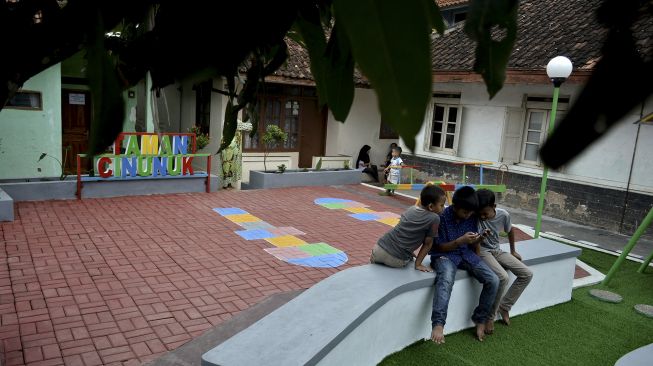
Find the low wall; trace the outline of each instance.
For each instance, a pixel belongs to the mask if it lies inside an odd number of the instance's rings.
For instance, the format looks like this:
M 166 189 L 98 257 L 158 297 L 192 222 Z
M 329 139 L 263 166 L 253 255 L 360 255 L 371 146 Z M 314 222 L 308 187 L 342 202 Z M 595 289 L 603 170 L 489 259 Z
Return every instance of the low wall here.
M 263 162 L 263 153 L 243 153 L 242 166 L 242 174 L 241 181 L 247 184 L 250 180 L 250 171 L 261 171 L 265 170 L 265 166 Z M 279 165 L 284 164 L 287 169 L 297 169 L 298 153 L 290 153 L 286 154 L 276 153 L 271 153 L 267 158 L 266 164 L 268 171 L 275 171 Z
M 545 215 L 628 235 L 632 235 L 653 205 L 653 195 L 630 192 L 609 187 L 601 187 L 556 179 L 549 175 L 544 210 Z M 493 167 L 484 167 L 484 184 L 506 184 L 507 188 L 506 192 L 498 195 L 498 202 L 504 205 L 531 211 L 537 210 L 541 180 L 541 174 L 531 175 L 519 172 L 501 171 Z M 421 166 L 415 173 L 415 183 L 423 183 L 434 178 L 455 182 L 462 182 L 462 166 L 436 159 L 405 154 L 402 158 L 405 164 Z M 476 183 L 479 179 L 479 168 L 468 166 L 466 170 L 467 182 Z
M 122 180 L 118 179 L 83 181 L 82 198 L 92 198 L 160 194 L 199 192 L 206 192 L 206 174 L 189 177 L 146 179 L 136 179 Z M 4 190 L 15 202 L 66 199 L 76 199 L 76 190 L 77 186 L 76 177 L 71 177 L 65 180 L 18 182 L 0 182 L 0 189 Z M 216 191 L 219 187 L 219 180 L 217 176 L 211 175 L 211 191 Z
M 265 173 L 258 171 L 250 171 L 250 180 L 248 186 L 249 189 L 260 189 L 305 186 L 321 186 L 336 185 L 361 184 L 361 172 L 357 170 L 342 170 L 338 171 L 322 170 L 320 171 L 292 172 L 286 172 L 282 174 L 274 173 Z
M 0 222 L 5 221 L 14 221 L 14 208 L 13 199 L 5 192 L 0 188 Z
M 322 160 L 322 164 L 321 169 L 341 169 L 345 168 L 345 162 L 349 162 L 348 163 L 349 168 L 355 168 L 353 165 L 353 156 L 342 155 L 338 156 L 312 156 L 312 168 L 316 168 L 318 163 L 321 158 Z
M 203 355 L 202 365 L 240 366 L 259 365 L 375 365 L 388 355 L 431 335 L 430 317 L 435 274 L 416 271 L 411 265 L 400 270 L 378 265 L 365 265 L 341 271 L 320 282 L 269 315 Z M 535 239 L 519 243 L 523 260 L 534 273 L 533 280 L 511 311 L 513 316 L 569 301 L 571 297 L 576 257 L 581 253 L 579 249 L 545 239 Z M 450 302 L 446 330 L 447 334 L 473 326 L 470 317 L 481 290 L 480 284 L 465 272 L 458 271 Z

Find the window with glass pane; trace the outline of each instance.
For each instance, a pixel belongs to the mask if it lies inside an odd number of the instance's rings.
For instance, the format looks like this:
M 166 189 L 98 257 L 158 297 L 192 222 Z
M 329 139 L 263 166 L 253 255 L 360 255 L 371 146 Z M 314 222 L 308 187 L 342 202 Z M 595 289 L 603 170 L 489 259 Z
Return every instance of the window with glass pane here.
M 433 114 L 433 118 L 431 144 L 432 147 L 442 147 L 442 136 L 444 120 L 445 108 L 444 106 L 435 105 Z
M 523 157 L 523 161 L 538 163 L 538 151 L 545 135 L 544 130 L 546 126 L 548 111 L 542 110 L 530 110 L 528 114 L 528 119 L 524 141 Z
M 454 145 L 456 129 L 456 125 L 458 109 L 457 107 L 449 107 L 447 115 L 447 129 L 445 139 L 445 149 L 453 149 Z
M 269 146 L 273 150 L 297 150 L 299 147 L 299 137 L 301 102 L 300 100 L 287 98 L 283 96 L 264 96 L 260 100 L 255 113 L 260 117 L 258 126 L 255 137 L 244 136 L 244 149 L 249 150 L 262 150 L 264 147 L 259 139 L 265 132 L 268 125 L 277 125 L 288 134 L 288 139 L 283 145 L 277 146 Z M 261 111 L 259 113 L 259 105 Z
M 431 147 L 453 150 L 455 148 L 456 136 L 458 132 L 458 123 L 460 111 L 460 106 L 440 105 L 434 105 L 432 126 Z
M 6 108 L 26 109 L 37 110 L 42 110 L 42 98 L 40 92 L 26 91 L 22 90 L 15 93 L 13 97 L 9 99 L 5 105 Z
M 293 100 L 287 100 L 285 103 L 285 109 L 284 113 L 285 117 L 284 130 L 287 134 L 288 138 L 284 145 L 284 148 L 289 149 L 293 149 L 298 147 L 299 113 L 300 104 L 299 101 Z

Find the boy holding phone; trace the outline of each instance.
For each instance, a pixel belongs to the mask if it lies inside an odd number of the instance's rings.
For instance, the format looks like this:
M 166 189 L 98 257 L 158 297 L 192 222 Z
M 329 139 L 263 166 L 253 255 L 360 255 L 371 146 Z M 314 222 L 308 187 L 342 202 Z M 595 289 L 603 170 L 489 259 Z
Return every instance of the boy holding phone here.
M 477 234 L 478 226 L 478 219 L 473 215 L 478 207 L 478 201 L 475 190 L 471 187 L 465 186 L 457 190 L 454 194 L 452 204 L 444 210 L 440 217 L 437 242 L 431 251 L 431 265 L 437 274 L 436 279 L 431 320 L 433 328 L 431 338 L 436 344 L 444 344 L 444 326 L 446 322 L 449 301 L 454 283 L 457 269 L 464 269 L 483 285 L 478 304 L 471 317 L 476 325 L 476 336 L 479 341 L 483 341 L 485 336 L 485 326 L 490 316 L 491 309 L 496 297 L 499 281 L 497 276 L 477 254 L 478 246 L 485 236 Z

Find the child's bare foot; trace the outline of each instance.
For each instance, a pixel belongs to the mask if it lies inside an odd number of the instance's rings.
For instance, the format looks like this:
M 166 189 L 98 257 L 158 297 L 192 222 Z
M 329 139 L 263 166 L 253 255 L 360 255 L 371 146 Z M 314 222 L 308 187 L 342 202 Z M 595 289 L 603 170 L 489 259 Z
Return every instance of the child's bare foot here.
M 489 319 L 485 324 L 485 334 L 493 334 L 494 330 L 494 319 Z
M 477 323 L 476 326 L 476 336 L 478 340 L 482 342 L 484 340 L 485 336 L 485 323 Z
M 505 310 L 501 309 L 499 309 L 499 312 L 502 318 L 503 323 L 508 326 L 510 325 L 510 319 L 509 312 Z
M 441 325 L 436 325 L 433 329 L 432 331 L 431 340 L 437 344 L 441 344 L 445 343 L 445 341 L 443 331 L 443 326 Z

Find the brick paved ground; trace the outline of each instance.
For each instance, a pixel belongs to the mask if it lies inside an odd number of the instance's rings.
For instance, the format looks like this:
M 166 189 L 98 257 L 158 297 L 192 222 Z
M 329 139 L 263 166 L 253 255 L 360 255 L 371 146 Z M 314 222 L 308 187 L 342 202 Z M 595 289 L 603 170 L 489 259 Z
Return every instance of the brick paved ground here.
M 349 191 L 332 188 L 298 188 L 276 190 L 131 197 L 74 201 L 25 202 L 17 204 L 17 221 L 0 224 L 0 332 L 7 365 L 59 365 L 140 364 L 178 346 L 274 293 L 306 288 L 338 270 L 365 263 L 376 240 L 389 227 L 381 223 L 356 221 L 341 210 L 329 210 L 313 204 L 315 198 L 331 196 L 366 201 L 374 210 L 401 212 L 397 204 L 387 205 L 371 200 Z M 239 227 L 213 212 L 214 207 L 239 207 L 276 226 L 293 226 L 307 233 L 303 238 L 309 242 L 325 242 L 348 253 L 349 263 L 336 269 L 321 269 L 293 266 L 277 260 L 262 250 L 271 245 L 263 240 L 245 241 L 234 233 Z
M 138 365 L 175 348 L 274 293 L 307 288 L 339 270 L 366 263 L 372 246 L 389 227 L 379 222 L 361 222 L 349 217 L 343 210 L 329 210 L 312 203 L 318 197 L 339 197 L 367 203 L 374 210 L 400 213 L 412 200 L 395 197 L 379 197 L 375 192 L 358 185 L 339 188 L 325 187 L 167 195 L 60 201 L 17 203 L 17 221 L 0 224 L 0 344 L 4 349 L 6 365 Z M 337 269 L 321 269 L 296 266 L 279 261 L 262 250 L 272 245 L 262 240 L 246 241 L 233 232 L 242 228 L 211 211 L 217 207 L 239 207 L 276 226 L 292 226 L 306 233 L 302 238 L 308 242 L 325 242 L 346 252 L 350 261 Z

